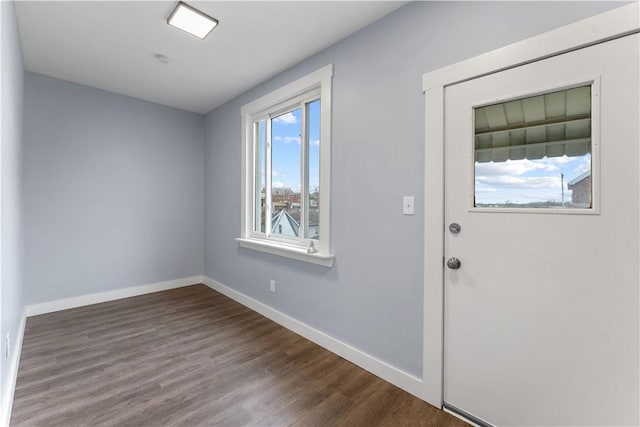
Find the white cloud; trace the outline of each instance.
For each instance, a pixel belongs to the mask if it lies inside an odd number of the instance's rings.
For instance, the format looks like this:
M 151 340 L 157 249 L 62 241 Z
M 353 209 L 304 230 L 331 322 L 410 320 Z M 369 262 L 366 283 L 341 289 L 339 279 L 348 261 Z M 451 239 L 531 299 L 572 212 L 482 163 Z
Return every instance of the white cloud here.
M 272 184 L 272 188 L 283 189 L 287 188 L 292 190 L 294 193 L 299 192 L 300 192 L 300 186 L 296 184 L 297 185 L 292 185 L 292 184 L 279 181 L 273 181 Z
M 559 203 L 562 199 L 562 191 L 560 174 L 564 172 L 564 201 L 571 201 L 571 193 L 566 186 L 568 181 L 590 169 L 591 163 L 591 155 L 568 157 L 567 156 L 528 160 L 527 159 L 495 163 L 476 163 L 476 200 L 480 203 L 503 203 L 508 200 L 517 203 L 525 203 L 553 201 Z
M 535 170 L 547 170 L 547 165 L 529 160 L 523 159 L 525 160 L 517 160 L 513 161 L 509 160 L 505 162 L 476 163 L 476 175 L 489 176 L 500 176 L 504 175 L 519 176 Z
M 272 172 L 272 176 L 275 177 L 287 178 L 288 176 L 288 174 L 280 172 L 273 170 Z
M 571 162 L 576 160 L 576 158 L 574 157 L 569 157 L 565 155 L 564 155 L 560 157 L 555 157 L 544 159 L 549 163 L 551 163 L 555 165 L 563 165 Z
M 527 159 L 517 160 L 509 160 L 502 162 L 476 163 L 476 174 L 486 176 L 512 175 L 519 176 L 535 171 L 556 172 L 560 172 L 562 167 L 570 163 L 580 160 L 580 165 L 581 173 L 589 169 L 590 165 L 590 155 L 584 158 L 576 157 L 569 157 L 565 156 L 559 157 L 547 158 L 531 160 Z
M 313 139 L 311 140 L 310 141 L 310 145 L 313 146 L 319 146 L 320 142 L 318 139 Z
M 295 115 L 291 112 L 284 114 L 273 119 L 274 122 L 278 123 L 287 124 L 287 125 L 291 124 L 295 124 L 297 123 L 297 119 Z
M 591 170 L 591 161 L 590 157 L 589 157 L 582 159 L 582 160 L 578 166 L 574 169 L 574 172 L 579 175 L 590 170 Z
M 300 144 L 300 137 L 296 136 L 289 136 L 285 137 L 279 136 L 275 136 L 274 139 L 275 142 L 282 142 L 286 144 L 293 143 L 295 143 Z
M 478 193 L 494 193 L 498 190 L 496 188 L 490 187 L 476 187 L 475 192 Z
M 533 177 L 511 176 L 507 175 L 495 176 L 488 175 L 490 176 L 476 176 L 476 182 L 490 186 L 495 186 L 505 188 L 537 189 L 548 188 L 556 188 L 560 189 L 560 177 L 549 176 L 539 177 Z

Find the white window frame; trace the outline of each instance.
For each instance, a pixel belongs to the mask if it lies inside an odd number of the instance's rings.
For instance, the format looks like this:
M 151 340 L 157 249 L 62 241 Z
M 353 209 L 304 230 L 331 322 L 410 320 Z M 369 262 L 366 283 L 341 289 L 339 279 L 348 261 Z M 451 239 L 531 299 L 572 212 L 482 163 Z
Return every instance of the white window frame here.
M 255 100 L 241 107 L 242 125 L 242 186 L 241 209 L 241 236 L 236 239 L 241 247 L 252 249 L 332 268 L 335 257 L 330 251 L 330 216 L 331 104 L 331 89 L 334 65 L 330 64 Z M 254 231 L 257 195 L 255 157 L 258 151 L 254 130 L 254 123 L 261 119 L 269 119 L 296 108 L 313 99 L 320 99 L 320 169 L 319 220 L 320 228 L 319 239 L 295 238 L 272 235 Z M 266 186 L 270 183 L 270 163 L 267 161 Z M 302 143 L 302 155 L 306 157 L 306 144 Z M 304 170 L 300 179 L 309 180 Z M 269 227 L 268 214 L 265 220 L 265 227 Z M 316 252 L 310 251 L 311 241 Z M 270 144 L 269 136 L 266 144 Z M 302 168 L 307 164 L 304 160 Z
M 587 208 L 503 208 L 478 207 L 474 205 L 475 196 L 475 162 L 472 158 L 471 166 L 473 173 L 471 179 L 471 187 L 468 191 L 467 199 L 470 203 L 468 211 L 478 213 L 537 214 L 586 215 L 600 215 L 600 181 L 599 177 L 600 149 L 600 76 L 577 78 L 569 82 L 560 82 L 537 89 L 475 102 L 468 108 L 474 109 L 488 105 L 522 99 L 583 86 L 590 86 L 591 102 L 590 107 L 591 119 L 591 158 L 590 162 L 591 168 L 591 207 Z M 471 128 L 475 130 L 475 122 Z M 475 133 L 472 137 L 475 142 Z

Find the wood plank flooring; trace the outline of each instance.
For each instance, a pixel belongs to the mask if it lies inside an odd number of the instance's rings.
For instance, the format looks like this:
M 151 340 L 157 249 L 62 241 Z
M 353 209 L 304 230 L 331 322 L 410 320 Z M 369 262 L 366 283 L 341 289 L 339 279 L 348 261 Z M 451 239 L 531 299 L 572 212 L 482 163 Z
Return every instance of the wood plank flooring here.
M 12 426 L 290 426 L 465 426 L 463 422 L 418 399 L 203 285 L 202 284 L 28 318 L 19 369 L 11 422 Z

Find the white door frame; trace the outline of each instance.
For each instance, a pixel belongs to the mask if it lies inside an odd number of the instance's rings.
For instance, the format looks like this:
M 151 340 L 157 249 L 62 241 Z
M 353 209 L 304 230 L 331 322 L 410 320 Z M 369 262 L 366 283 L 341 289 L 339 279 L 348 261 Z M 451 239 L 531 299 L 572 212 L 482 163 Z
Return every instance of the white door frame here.
M 425 135 L 424 276 L 423 335 L 423 373 L 422 398 L 436 407 L 443 407 L 443 329 L 444 277 L 443 273 L 444 243 L 444 88 L 458 83 L 575 50 L 634 33 L 640 32 L 640 8 L 638 2 L 630 4 L 472 58 L 428 73 L 423 75 L 423 89 L 425 96 Z

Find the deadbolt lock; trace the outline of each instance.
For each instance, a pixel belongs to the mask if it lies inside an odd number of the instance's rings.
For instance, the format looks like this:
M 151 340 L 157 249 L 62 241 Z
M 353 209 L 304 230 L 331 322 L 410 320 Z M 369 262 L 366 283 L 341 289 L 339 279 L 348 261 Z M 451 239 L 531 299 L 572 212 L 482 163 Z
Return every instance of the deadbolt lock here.
M 448 259 L 446 264 L 448 268 L 455 270 L 459 269 L 461 265 L 461 261 L 457 258 L 456 257 L 452 257 Z

